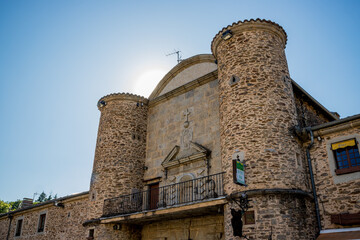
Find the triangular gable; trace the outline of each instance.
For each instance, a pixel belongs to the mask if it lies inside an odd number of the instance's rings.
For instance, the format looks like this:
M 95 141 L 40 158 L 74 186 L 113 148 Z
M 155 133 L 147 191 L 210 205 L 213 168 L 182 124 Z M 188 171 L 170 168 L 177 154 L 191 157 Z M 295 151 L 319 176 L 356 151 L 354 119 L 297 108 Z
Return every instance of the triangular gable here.
M 169 162 L 175 158 L 179 151 L 180 147 L 176 145 L 170 152 L 162 163 L 162 165 L 163 165 Z
M 181 164 L 194 161 L 202 160 L 206 159 L 210 152 L 209 150 L 199 144 L 192 142 L 190 142 L 190 152 L 189 150 L 181 149 L 178 145 L 174 146 L 162 163 L 162 166 L 165 168 L 175 167 Z

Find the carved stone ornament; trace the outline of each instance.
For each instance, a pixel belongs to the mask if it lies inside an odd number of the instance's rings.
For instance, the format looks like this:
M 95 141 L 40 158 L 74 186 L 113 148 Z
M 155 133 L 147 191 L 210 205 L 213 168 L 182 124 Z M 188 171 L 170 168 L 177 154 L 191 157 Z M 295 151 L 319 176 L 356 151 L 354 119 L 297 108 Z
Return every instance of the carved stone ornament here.
M 182 148 L 178 146 L 174 146 L 162 163 L 162 165 L 165 169 L 178 166 L 182 164 L 192 162 L 194 161 L 205 160 L 210 153 L 210 151 L 204 147 L 199 144 L 189 141 L 189 147 L 190 151 L 188 150 L 182 151 L 183 149 Z
M 182 133 L 181 140 L 181 146 L 186 149 L 190 148 L 190 143 L 192 139 L 193 133 L 193 129 L 191 128 L 185 128 Z
M 190 147 L 190 142 L 192 141 L 193 133 L 193 129 L 192 127 L 188 127 L 190 126 L 189 115 L 193 112 L 193 108 L 189 108 L 191 109 L 186 109 L 183 113 L 184 118 L 185 116 L 185 120 L 183 124 L 183 129 L 181 135 L 181 147 L 185 149 L 189 149 Z

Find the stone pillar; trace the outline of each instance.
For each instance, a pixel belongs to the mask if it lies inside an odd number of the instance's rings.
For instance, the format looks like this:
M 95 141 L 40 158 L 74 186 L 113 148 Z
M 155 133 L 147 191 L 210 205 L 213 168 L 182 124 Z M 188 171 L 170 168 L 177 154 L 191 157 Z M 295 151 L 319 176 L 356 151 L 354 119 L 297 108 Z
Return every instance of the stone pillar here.
M 220 124 L 222 165 L 225 172 L 224 189 L 227 194 L 249 190 L 260 189 L 299 189 L 308 190 L 305 168 L 297 165 L 296 156 L 302 154 L 301 145 L 294 137 L 290 129 L 297 124 L 295 102 L 284 49 L 287 41 L 287 35 L 281 26 L 270 21 L 256 19 L 235 23 L 223 29 L 214 37 L 211 47 L 218 64 L 220 107 Z M 293 226 L 283 229 L 277 229 L 277 223 L 269 219 L 258 219 L 260 212 L 268 208 L 268 198 L 260 197 L 252 203 L 259 210 L 256 217 L 258 221 L 253 230 L 256 232 L 255 239 L 266 239 L 271 227 L 277 235 L 286 234 L 294 230 Z M 232 155 L 238 151 L 244 153 L 246 166 L 245 176 L 247 187 L 239 186 L 233 183 L 232 164 Z M 226 239 L 235 239 L 232 235 L 230 208 L 233 206 L 228 204 L 225 208 L 225 229 Z M 274 210 L 274 219 L 280 222 L 283 217 L 279 212 L 282 196 L 276 196 L 275 204 L 270 205 Z M 259 227 L 259 221 L 266 222 Z
M 89 210 L 88 219 L 97 219 L 103 215 L 103 210 L 104 200 L 122 195 L 126 195 L 131 193 L 133 189 L 142 190 L 145 158 L 148 103 L 148 100 L 142 97 L 130 94 L 110 94 L 100 99 L 98 103 L 98 107 L 101 112 L 93 169 L 90 185 L 89 202 Z M 110 239 L 112 234 L 116 234 L 117 239 L 137 239 L 128 236 L 135 236 L 140 234 L 134 234 L 134 230 L 131 226 L 125 227 L 123 231 L 114 231 L 111 226 L 104 226 L 94 230 L 96 239 Z

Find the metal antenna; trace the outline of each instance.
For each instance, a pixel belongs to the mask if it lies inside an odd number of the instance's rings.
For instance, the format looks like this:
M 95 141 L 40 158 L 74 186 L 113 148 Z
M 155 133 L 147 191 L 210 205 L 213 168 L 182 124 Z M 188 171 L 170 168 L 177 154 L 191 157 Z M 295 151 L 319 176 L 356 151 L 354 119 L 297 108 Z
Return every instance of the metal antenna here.
M 35 202 L 35 196 L 40 194 L 37 193 L 36 191 L 33 195 L 33 202 Z
M 171 53 L 166 55 L 167 56 L 168 56 L 172 55 L 177 54 L 177 61 L 179 64 L 182 60 L 181 57 L 183 56 L 180 55 L 181 51 L 179 50 L 173 50 L 175 51 Z

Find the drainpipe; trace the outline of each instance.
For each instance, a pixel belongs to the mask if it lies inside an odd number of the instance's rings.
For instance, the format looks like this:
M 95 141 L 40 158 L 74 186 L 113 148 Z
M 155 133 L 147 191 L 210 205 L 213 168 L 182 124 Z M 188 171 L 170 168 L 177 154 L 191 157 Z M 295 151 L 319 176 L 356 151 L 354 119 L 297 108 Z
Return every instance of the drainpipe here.
M 12 220 L 13 218 L 13 216 L 9 214 L 8 216 L 9 220 L 9 225 L 7 235 L 6 240 L 9 240 L 10 233 Z
M 314 196 L 316 214 L 319 231 L 320 233 L 321 229 L 321 221 L 320 217 L 319 208 L 315 185 L 314 178 L 311 161 L 310 154 L 310 150 L 314 143 L 314 137 L 311 128 L 306 128 L 306 130 L 310 135 L 311 139 L 311 143 L 307 146 L 306 151 L 307 160 L 308 162 L 310 175 L 312 188 L 313 192 L 313 198 Z

